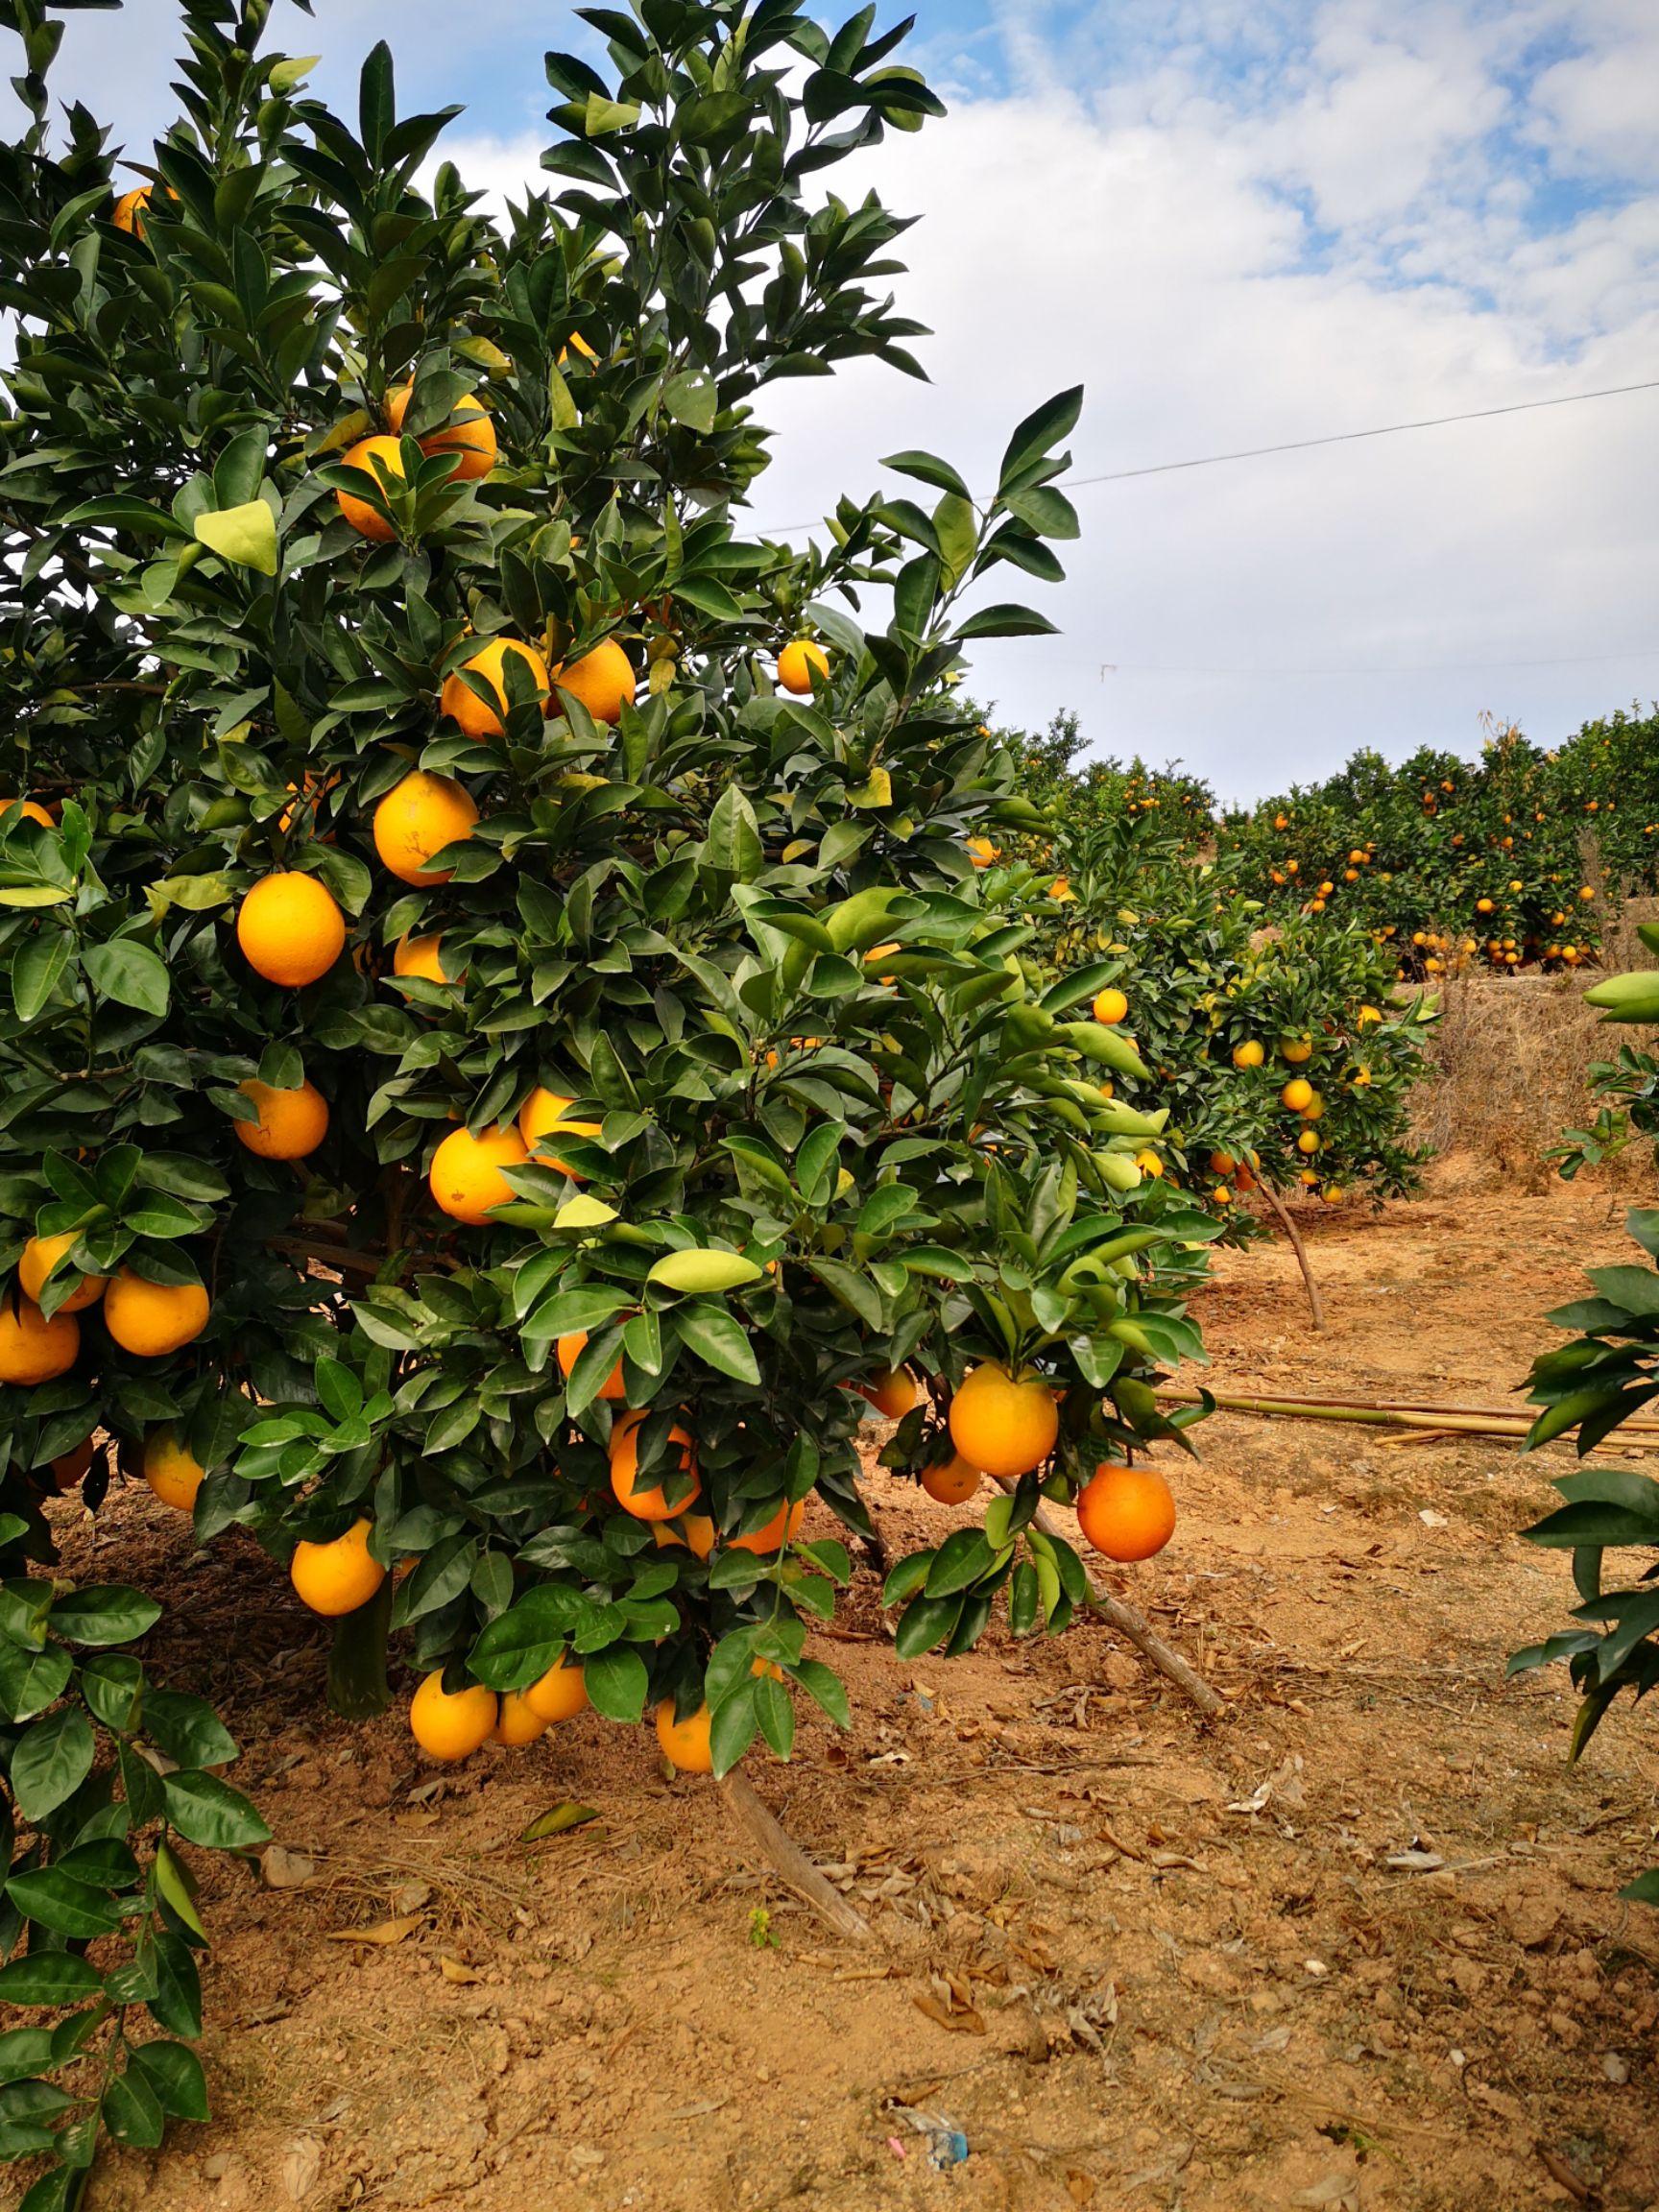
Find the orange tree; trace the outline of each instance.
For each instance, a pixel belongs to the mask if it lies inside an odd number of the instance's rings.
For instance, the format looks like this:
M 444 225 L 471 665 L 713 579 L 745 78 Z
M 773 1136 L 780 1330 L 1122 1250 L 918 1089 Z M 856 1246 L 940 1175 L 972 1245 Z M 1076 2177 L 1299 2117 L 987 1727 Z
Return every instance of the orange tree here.
M 1472 967 L 1506 971 L 1534 963 L 1568 970 L 1597 956 L 1600 944 L 1602 896 L 1623 885 L 1648 890 L 1659 878 L 1659 781 L 1654 773 L 1656 720 L 1622 712 L 1589 723 L 1555 750 L 1542 750 L 1510 727 L 1488 740 L 1476 763 L 1426 746 L 1395 768 L 1374 752 L 1360 752 L 1334 777 L 1225 816 L 1220 848 L 1238 854 L 1240 883 L 1276 912 L 1339 915 L 1372 929 L 1394 955 L 1403 976 L 1418 978 Z
M 50 1565 L 53 1467 L 95 1507 L 119 1473 L 192 1513 L 198 1537 L 250 1530 L 337 1628 L 331 1696 L 358 1715 L 383 1707 L 391 1629 L 422 1673 L 411 1725 L 434 1757 L 527 1738 L 580 1705 L 657 1730 L 679 1766 L 725 1771 L 758 1735 L 786 1755 L 800 1692 L 843 1719 L 844 1691 L 805 1642 L 849 1571 L 841 1544 L 798 1533 L 811 1493 L 857 1530 L 859 1388 L 898 1415 L 902 1468 L 965 1495 L 986 1472 L 1010 1485 L 975 1528 L 894 1569 L 903 1650 L 966 1648 L 1006 1589 L 1016 1628 L 1061 1627 L 1087 1590 L 1074 1553 L 1033 1522 L 1041 1487 L 1070 1498 L 1166 1424 L 1147 1384 L 1200 1343 L 1181 1306 L 1212 1224 L 1163 1187 L 1141 1188 L 1098 1078 L 1145 1079 L 1135 1049 L 1088 1014 L 1086 978 L 1032 975 L 1025 926 L 986 896 L 966 843 L 1035 818 L 953 683 L 973 639 L 1049 627 L 981 587 L 1002 564 L 1051 574 L 1073 392 L 1018 426 L 988 502 L 931 454 L 892 459 L 918 494 L 837 508 L 830 549 L 804 555 L 744 538 L 734 507 L 767 457 L 750 401 L 765 382 L 870 353 L 908 371 L 910 325 L 878 293 L 901 222 L 823 191 L 823 171 L 939 108 L 864 11 L 831 35 L 781 0 L 643 0 L 637 14 L 586 10 L 609 63 L 551 54 L 554 188 L 488 222 L 450 166 L 415 184 L 449 114 L 397 116 L 390 53 L 369 56 L 354 126 L 304 92 L 305 64 L 259 53 L 268 0 L 185 0 L 184 116 L 126 182 L 84 109 L 49 143 L 44 76 L 57 37 L 37 0 L 10 0 L 34 121 L 0 156 L 0 300 L 20 318 L 4 440 L 0 946 L 12 989 L 0 1025 L 0 1408 L 7 1566 Z M 167 1839 L 246 1844 L 263 1832 L 246 1802 L 171 1780 L 156 1806 L 121 1746 L 137 1728 L 188 1768 L 228 1756 L 199 1715 L 190 1736 L 96 1691 L 24 1575 L 0 1630 L 0 1750 L 19 1815 L 16 1863 L 197 1934 L 158 1874 Z M 69 2202 L 99 2120 L 151 2142 L 185 2089 L 131 2118 L 120 2090 L 79 2111 L 38 2204 Z M 1156 1485 L 1093 1492 L 1087 1526 L 1128 1557 L 1168 1533 Z M 12 1882 L 3 1950 L 85 1956 L 89 1937 Z M 13 2049 L 19 2155 L 53 2133 L 47 2049 Z M 126 2000 L 89 1965 L 88 2036 Z M 45 1794 L 27 1784 L 62 1735 L 77 1747 Z M 885 628 L 854 618 L 868 584 L 891 589 Z

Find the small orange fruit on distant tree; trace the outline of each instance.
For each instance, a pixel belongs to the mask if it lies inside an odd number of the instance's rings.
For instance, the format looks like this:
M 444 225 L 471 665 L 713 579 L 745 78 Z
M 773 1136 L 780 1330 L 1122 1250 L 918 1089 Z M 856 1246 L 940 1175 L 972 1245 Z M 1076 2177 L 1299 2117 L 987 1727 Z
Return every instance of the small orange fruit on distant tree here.
M 298 1595 L 310 1609 L 325 1617 L 339 1617 L 355 1611 L 374 1596 L 385 1578 L 386 1569 L 369 1551 L 372 1523 L 361 1517 L 339 1537 L 323 1542 L 302 1540 L 297 1545 L 290 1565 L 290 1579 Z
M 678 1475 L 640 1484 L 638 1462 L 638 1431 L 647 1415 L 640 1410 L 619 1416 L 613 1429 L 610 1451 L 611 1485 L 619 1505 L 636 1518 L 656 1522 L 685 1513 L 702 1494 L 693 1441 L 686 1430 L 677 1425 L 669 1430 L 669 1446 L 678 1448 Z M 672 1501 L 666 1492 L 672 1487 Z
M 568 1381 L 576 1362 L 589 1340 L 589 1332 L 581 1331 L 564 1335 L 557 1340 L 556 1353 L 561 1371 Z M 624 1402 L 626 1393 L 621 1361 L 619 1356 L 611 1372 L 597 1392 L 598 1399 L 615 1403 Z
M 498 444 L 494 427 L 485 408 L 474 396 L 460 400 L 449 421 L 436 429 L 421 433 L 417 441 L 423 455 L 451 454 L 458 460 L 451 473 L 455 481 L 474 481 L 488 476 L 498 456 Z M 386 397 L 386 416 L 391 431 L 400 437 L 413 389 L 412 384 L 404 384 L 388 391 Z
M 429 1188 L 438 1206 L 451 1217 L 469 1225 L 481 1226 L 489 1221 L 491 1209 L 514 1201 L 515 1195 L 502 1170 L 523 1165 L 527 1151 L 517 1130 L 509 1126 L 473 1134 L 463 1128 L 453 1131 L 437 1146 L 428 1174 Z
M 524 1702 L 547 1724 L 564 1722 L 589 1707 L 583 1669 L 565 1653 L 546 1671 L 523 1692 Z
M 595 722 L 613 726 L 619 722 L 623 707 L 634 702 L 638 678 L 627 653 L 616 640 L 608 638 L 587 655 L 552 670 L 552 682 L 558 690 L 579 701 Z
M 713 1767 L 711 1744 L 711 1717 L 706 1703 L 683 1719 L 676 1719 L 674 1699 L 661 1700 L 656 1709 L 655 1723 L 658 1740 L 664 1756 L 682 1772 L 711 1773 Z
M 859 1390 L 873 1407 L 888 1419 L 899 1421 L 912 1409 L 917 1401 L 918 1391 L 915 1379 L 906 1368 L 883 1370 L 858 1385 Z
M 346 942 L 344 914 L 325 886 L 314 876 L 287 870 L 260 878 L 244 897 L 237 915 L 236 931 L 241 950 L 257 974 L 283 987 L 298 988 L 319 980 L 333 965 Z
M 441 710 L 453 718 L 467 734 L 480 740 L 502 735 L 509 698 L 506 668 L 509 658 L 517 659 L 528 669 L 538 702 L 547 702 L 551 692 L 546 660 L 533 647 L 514 637 L 493 637 L 461 665 L 483 679 L 494 698 L 494 707 L 478 697 L 463 679 L 461 671 L 452 671 L 444 681 L 440 701 Z
M 824 648 L 812 639 L 795 639 L 786 644 L 779 655 L 776 679 L 781 688 L 795 695 L 809 695 L 815 683 L 828 677 L 830 666 L 829 657 Z
M 1127 1016 L 1129 1003 L 1125 993 L 1114 987 L 1109 987 L 1096 994 L 1093 1001 L 1092 1011 L 1095 1021 L 1109 1026 L 1121 1022 Z
M 994 1477 L 1011 1479 L 1032 1471 L 1051 1454 L 1058 1434 L 1058 1407 L 1048 1380 L 1033 1372 L 1015 1378 L 1001 1362 L 986 1361 L 970 1372 L 953 1396 L 949 1418 L 950 1433 L 958 1453 L 974 1466 Z
M 598 1138 L 602 1124 L 593 1121 L 565 1119 L 573 1100 L 539 1085 L 522 1104 L 517 1118 L 518 1132 L 529 1153 L 541 1165 L 549 1166 L 581 1181 L 574 1168 L 549 1149 L 549 1141 L 562 1138 L 580 1139 Z
M 445 1763 L 456 1763 L 471 1755 L 491 1737 L 498 1723 L 498 1702 L 495 1693 L 479 1684 L 469 1684 L 453 1695 L 444 1690 L 442 1670 L 429 1673 L 419 1686 L 412 1700 L 409 1719 L 411 1730 L 421 1747 L 429 1757 Z
M 757 1529 L 729 1539 L 729 1549 L 764 1556 L 773 1556 L 796 1538 L 805 1516 L 805 1501 L 802 1500 L 781 1505 L 776 1514 Z
M 80 1323 L 71 1315 L 59 1312 L 48 1322 L 33 1300 L 14 1294 L 0 1305 L 0 1383 L 30 1386 L 56 1379 L 73 1366 L 80 1349 Z
M 329 1108 L 321 1092 L 307 1079 L 295 1089 L 277 1089 L 250 1078 L 237 1087 L 255 1106 L 258 1118 L 252 1121 L 237 1119 L 232 1124 L 239 1142 L 256 1156 L 276 1161 L 292 1161 L 306 1158 L 322 1143 L 329 1126 Z
M 948 1504 L 959 1504 L 976 1496 L 983 1479 L 983 1470 L 970 1462 L 958 1453 L 948 1461 L 930 1466 L 923 1473 L 921 1486 L 930 1498 Z
M 171 1426 L 159 1426 L 149 1431 L 145 1440 L 142 1464 L 144 1479 L 157 1499 L 166 1505 L 186 1512 L 192 1512 L 205 1471 L 194 1456 L 180 1441 Z
M 196 1339 L 205 1328 L 210 1310 L 208 1292 L 199 1284 L 159 1285 L 123 1266 L 110 1281 L 106 1293 L 103 1317 L 108 1333 L 118 1345 L 139 1357 L 165 1357 Z
M 1297 1078 L 1286 1083 L 1281 1092 L 1281 1102 L 1286 1109 L 1297 1112 L 1303 1112 L 1314 1095 L 1311 1085 L 1305 1079 Z
M 31 1237 L 19 1258 L 17 1272 L 19 1286 L 25 1296 L 38 1304 L 47 1282 L 79 1238 L 79 1230 L 49 1237 Z M 85 1310 L 103 1296 L 108 1278 L 86 1274 L 57 1309 L 58 1312 L 73 1314 Z
M 462 784 L 452 779 L 417 769 L 403 779 L 378 802 L 373 820 L 373 842 L 383 864 L 401 880 L 420 887 L 447 883 L 453 871 L 432 869 L 431 858 L 450 844 L 469 836 L 480 816 L 477 807 Z
M 377 434 L 355 443 L 342 457 L 343 465 L 361 470 L 378 484 L 381 472 L 401 481 L 405 475 L 400 439 Z M 340 490 L 335 495 L 341 514 L 359 535 L 375 542 L 390 542 L 397 538 L 397 530 L 392 521 L 364 497 Z
M 1232 1061 L 1235 1068 L 1241 1070 L 1257 1069 L 1263 1065 L 1265 1055 L 1263 1046 L 1259 1040 L 1248 1039 L 1235 1047 L 1232 1054 Z
M 525 1695 L 514 1691 L 501 1694 L 496 1721 L 490 1733 L 489 1741 L 514 1747 L 520 1747 L 540 1738 L 547 1729 L 549 1722 L 536 1712 Z
M 1177 1516 L 1170 1485 L 1156 1469 L 1102 1463 L 1078 1497 L 1075 1509 L 1083 1535 L 1097 1551 L 1121 1564 L 1146 1559 L 1162 1550 L 1173 1532 Z
M 1314 1129 L 1304 1129 L 1296 1139 L 1296 1148 L 1309 1156 L 1320 1149 L 1320 1138 Z

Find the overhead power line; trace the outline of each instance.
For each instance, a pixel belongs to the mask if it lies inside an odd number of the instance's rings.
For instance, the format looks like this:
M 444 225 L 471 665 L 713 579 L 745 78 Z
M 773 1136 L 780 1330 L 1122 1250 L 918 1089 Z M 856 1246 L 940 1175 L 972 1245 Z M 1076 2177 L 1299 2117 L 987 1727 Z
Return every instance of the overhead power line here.
M 1659 390 L 1659 378 L 1620 386 L 1472 410 L 1213 454 L 1062 480 L 1066 489 L 1072 491 L 1150 476 L 1221 465 L 1370 439 Z M 779 536 L 822 527 L 821 521 L 801 521 L 774 527 L 761 535 Z
M 1102 664 L 1102 674 L 1154 674 L 1188 677 L 1256 678 L 1312 678 L 1396 677 L 1429 673 L 1470 672 L 1618 663 L 1648 660 L 1659 661 L 1659 645 L 1636 646 L 1620 653 L 1581 656 L 1410 663 L 1300 667 L 1289 666 L 1129 663 Z

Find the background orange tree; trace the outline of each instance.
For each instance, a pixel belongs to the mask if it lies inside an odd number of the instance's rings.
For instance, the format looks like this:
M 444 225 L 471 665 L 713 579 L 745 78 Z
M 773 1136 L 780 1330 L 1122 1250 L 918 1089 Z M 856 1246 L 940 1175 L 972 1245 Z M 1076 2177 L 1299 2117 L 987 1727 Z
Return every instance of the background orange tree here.
M 493 222 L 433 149 L 450 113 L 398 117 L 388 49 L 369 56 L 354 124 L 305 94 L 306 64 L 259 53 L 268 0 L 184 0 L 183 116 L 145 159 L 119 165 L 83 108 L 51 139 L 44 80 L 58 36 L 38 0 L 7 0 L 33 121 L 0 155 L 0 297 L 19 329 L 0 452 L 1 951 L 12 988 L 0 1024 L 0 1400 L 8 1608 L 0 1623 L 0 1751 L 17 1818 L 0 1993 L 36 2004 L 70 1995 L 37 1961 L 61 1957 L 106 2072 L 66 2105 L 43 2077 L 64 2051 L 13 2046 L 13 2154 L 58 2148 L 30 2209 L 71 2201 L 102 2121 L 142 2143 L 200 2096 L 125 2038 L 126 2007 L 187 2029 L 159 1963 L 201 1937 L 171 1844 L 257 1841 L 258 1815 L 214 1775 L 229 1741 L 127 1682 L 124 1704 L 73 1647 L 141 1635 L 148 1603 L 52 1604 L 50 1492 L 68 1482 L 95 1508 L 123 1471 L 192 1512 L 200 1538 L 250 1530 L 340 1626 L 330 1690 L 344 1711 L 379 1709 L 389 1629 L 422 1671 L 417 1732 L 443 1754 L 533 1734 L 563 1675 L 611 1719 L 657 1719 L 680 1763 L 729 1769 L 757 1734 L 787 1755 L 799 1692 L 844 1719 L 842 1685 L 805 1645 L 850 1569 L 839 1542 L 797 1535 L 809 1493 L 858 1531 L 858 1387 L 907 1412 L 892 1458 L 913 1478 L 952 1459 L 951 1397 L 972 1366 L 1033 1379 L 973 1431 L 1013 1485 L 973 1528 L 894 1569 L 902 1651 L 966 1648 L 1006 1590 L 1015 1629 L 1061 1628 L 1087 1593 L 1080 1562 L 1032 1516 L 1168 1426 L 1148 1383 L 1200 1343 L 1180 1304 L 1214 1225 L 1162 1186 L 1136 1182 L 1099 1080 L 1145 1072 L 1131 1046 L 1088 1016 L 1093 969 L 1050 982 L 1022 958 L 1035 926 L 985 902 L 965 841 L 1037 819 L 953 682 L 972 640 L 1049 627 L 982 588 L 1004 565 L 1050 576 L 1076 520 L 1056 484 L 1080 396 L 1062 394 L 1017 427 L 989 497 L 928 453 L 893 457 L 911 493 L 839 506 L 824 551 L 746 539 L 736 510 L 767 455 L 750 402 L 761 384 L 868 353 L 915 373 L 883 280 L 902 222 L 823 187 L 827 168 L 940 108 L 865 10 L 831 35 L 782 0 L 584 10 L 609 61 L 549 55 L 555 182 Z M 143 1901 L 149 1967 L 117 1984 L 96 1946 Z M 158 1800 L 133 1762 L 144 1733 L 180 1767 Z M 96 1928 L 63 1905 L 66 1881 L 101 1900 Z

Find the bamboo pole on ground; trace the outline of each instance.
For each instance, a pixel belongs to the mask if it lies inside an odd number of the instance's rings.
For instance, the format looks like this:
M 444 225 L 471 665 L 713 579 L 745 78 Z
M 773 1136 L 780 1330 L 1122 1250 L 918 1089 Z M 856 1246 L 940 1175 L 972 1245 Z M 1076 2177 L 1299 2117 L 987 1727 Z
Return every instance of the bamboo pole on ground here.
M 1526 1414 L 1391 1406 L 1376 1403 L 1209 1393 L 1217 1409 L 1269 1417 L 1481 1437 L 1525 1444 L 1533 1423 Z M 1609 1449 L 1659 1450 L 1659 1425 L 1618 1431 L 1618 1443 L 1609 1438 Z M 1175 1404 L 1200 1404 L 1204 1393 L 1164 1386 L 1158 1397 Z

